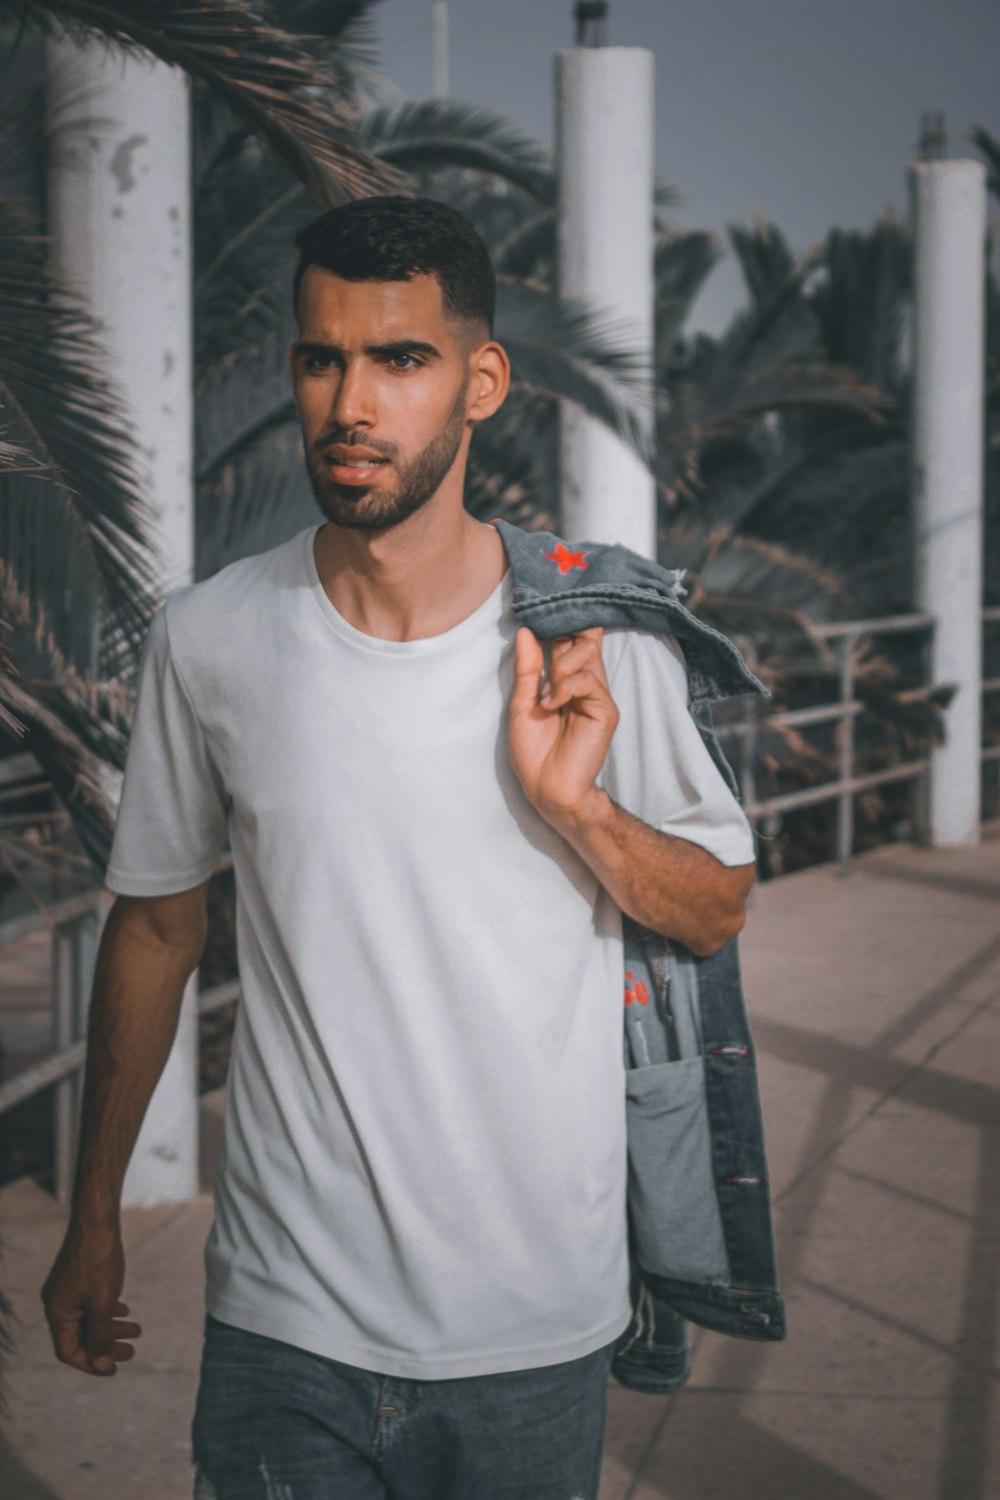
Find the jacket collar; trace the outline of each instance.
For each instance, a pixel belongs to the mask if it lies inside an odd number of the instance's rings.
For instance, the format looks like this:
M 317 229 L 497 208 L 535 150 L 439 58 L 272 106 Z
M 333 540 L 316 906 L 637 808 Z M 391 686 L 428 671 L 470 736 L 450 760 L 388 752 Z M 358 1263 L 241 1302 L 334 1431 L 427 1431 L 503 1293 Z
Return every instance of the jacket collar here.
M 751 692 L 769 696 L 768 690 L 750 669 L 731 640 L 693 615 L 681 602 L 683 570 L 670 570 L 620 544 L 589 542 L 569 543 L 547 531 L 527 531 L 498 517 L 493 522 L 505 547 L 512 572 L 512 604 L 516 616 L 542 640 L 599 625 L 624 626 L 674 635 L 684 650 L 688 667 L 691 702 L 696 703 Z

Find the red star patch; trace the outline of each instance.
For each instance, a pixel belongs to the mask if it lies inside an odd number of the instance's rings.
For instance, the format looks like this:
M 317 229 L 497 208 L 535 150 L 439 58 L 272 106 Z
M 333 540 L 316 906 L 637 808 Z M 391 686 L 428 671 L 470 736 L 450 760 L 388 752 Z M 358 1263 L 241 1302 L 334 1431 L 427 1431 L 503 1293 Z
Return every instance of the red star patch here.
M 564 574 L 575 567 L 586 569 L 590 566 L 584 560 L 587 554 L 585 550 L 577 552 L 573 552 L 566 548 L 563 543 L 559 541 L 553 553 L 542 553 L 543 556 L 557 563 L 561 574 Z

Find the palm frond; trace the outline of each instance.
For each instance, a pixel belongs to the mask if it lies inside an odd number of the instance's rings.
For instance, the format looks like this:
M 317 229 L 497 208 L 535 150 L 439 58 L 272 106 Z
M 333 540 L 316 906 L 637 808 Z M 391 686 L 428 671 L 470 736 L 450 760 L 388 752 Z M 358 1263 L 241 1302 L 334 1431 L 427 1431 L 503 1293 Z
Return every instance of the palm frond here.
M 118 681 L 100 682 L 77 672 L 64 656 L 46 624 L 44 611 L 26 594 L 9 564 L 0 559 L 0 615 L 7 629 L 0 653 L 0 737 L 33 754 L 70 815 L 87 855 L 103 878 L 113 834 L 114 816 L 109 784 L 111 771 L 124 770 L 131 714 L 131 696 Z M 43 676 L 23 676 L 14 659 L 25 654 L 47 673 Z
M 309 484 L 302 450 L 301 433 L 294 419 L 267 430 L 214 471 L 211 480 L 199 486 L 196 550 L 196 577 L 204 579 L 235 559 L 274 547 L 320 518 Z
M 146 52 L 207 82 L 321 204 L 329 205 L 374 192 L 409 192 L 411 187 L 404 175 L 377 161 L 350 139 L 330 97 L 316 101 L 317 90 L 332 91 L 337 80 L 319 64 L 308 37 L 294 36 L 267 23 L 245 0 L 89 0 L 33 0 L 31 23 L 54 36 L 97 34 L 112 47 Z M 23 0 L 0 0 L 0 21 L 20 19 Z
M 717 236 L 710 231 L 666 232 L 657 236 L 654 254 L 654 270 L 656 290 L 656 317 L 655 340 L 657 369 L 663 370 L 669 360 L 673 344 L 690 314 L 694 302 L 711 272 L 718 263 L 722 255 Z
M 815 323 L 799 296 L 806 278 L 815 270 L 823 251 L 822 242 L 808 248 L 781 282 L 773 285 L 758 298 L 735 314 L 719 339 L 712 344 L 716 369 L 730 371 L 774 363 L 777 357 L 788 358 L 802 353 L 815 342 Z
M 697 400 L 666 419 L 666 431 L 690 425 L 693 407 L 700 436 L 737 431 L 747 419 L 769 412 L 808 407 L 822 407 L 855 413 L 878 425 L 885 421 L 885 414 L 893 405 L 891 399 L 875 388 L 864 384 L 853 370 L 822 363 L 789 362 L 749 373 L 734 374 L 700 393 Z
M 794 256 L 782 231 L 773 223 L 756 217 L 751 228 L 736 223 L 727 225 L 727 233 L 735 253 L 748 292 L 753 302 L 758 302 L 782 288 L 795 270 Z
M 986 159 L 988 190 L 1000 198 L 1000 141 L 982 126 L 975 126 L 970 133 L 970 139 Z
M 33 481 L 29 503 L 52 518 L 58 514 L 69 521 L 73 547 L 85 557 L 114 618 L 128 627 L 138 648 L 156 603 L 156 570 L 149 528 L 153 518 L 143 499 L 136 465 L 137 455 L 120 400 L 103 373 L 103 359 L 95 323 L 74 298 L 55 283 L 48 271 L 45 240 L 27 216 L 10 204 L 0 203 L 0 396 L 17 425 L 14 438 L 44 469 L 44 475 Z
M 451 100 L 431 99 L 375 109 L 361 121 L 358 133 L 370 151 L 381 160 L 413 173 L 433 173 L 443 168 L 461 168 L 492 175 L 522 190 L 547 208 L 554 207 L 556 199 L 556 174 L 549 154 L 534 139 L 485 107 Z
M 256 9 L 276 28 L 294 35 L 322 39 L 325 59 L 333 57 L 346 76 L 355 70 L 374 67 L 377 61 L 377 30 L 373 20 L 374 0 L 257 0 Z
M 492 256 L 497 275 L 512 278 L 526 278 L 548 283 L 556 257 L 556 237 L 557 227 L 555 210 L 543 209 L 527 218 L 522 217 L 492 248 Z
M 627 332 L 605 314 L 576 299 L 559 298 L 528 283 L 506 280 L 498 282 L 497 335 L 511 359 L 513 379 L 534 390 L 573 404 L 610 427 L 648 463 L 652 460 L 648 421 L 652 413 L 651 371 L 642 357 L 630 349 Z

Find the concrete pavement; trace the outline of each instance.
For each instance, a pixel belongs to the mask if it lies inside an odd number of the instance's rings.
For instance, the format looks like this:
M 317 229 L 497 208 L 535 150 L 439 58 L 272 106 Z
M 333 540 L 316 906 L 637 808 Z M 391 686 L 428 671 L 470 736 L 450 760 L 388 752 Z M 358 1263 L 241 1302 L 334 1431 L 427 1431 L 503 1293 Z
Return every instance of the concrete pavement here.
M 612 1380 L 601 1500 L 979 1500 L 1000 1494 L 1000 1372 L 997 1351 L 1000 1253 L 1000 824 L 992 824 L 976 849 L 930 851 L 896 844 L 862 856 L 848 879 L 822 866 L 759 887 L 742 941 L 746 986 L 760 1061 L 782 1283 L 789 1309 L 790 1338 L 781 1345 L 759 1345 L 696 1331 L 693 1376 L 686 1390 L 666 1398 L 629 1393 Z M 212 1213 L 208 1196 L 179 1207 L 127 1214 L 128 1300 L 146 1329 L 135 1361 L 107 1382 L 84 1377 L 54 1362 L 37 1294 L 61 1235 L 61 1211 L 30 1179 L 0 1192 L 6 1285 L 21 1319 L 6 1370 L 7 1413 L 0 1461 L 3 1500 L 188 1500 L 191 1488 L 188 1433 L 196 1381 L 202 1298 L 201 1251 Z M 205 1182 L 209 1179 L 222 1105 L 218 1093 L 203 1099 Z

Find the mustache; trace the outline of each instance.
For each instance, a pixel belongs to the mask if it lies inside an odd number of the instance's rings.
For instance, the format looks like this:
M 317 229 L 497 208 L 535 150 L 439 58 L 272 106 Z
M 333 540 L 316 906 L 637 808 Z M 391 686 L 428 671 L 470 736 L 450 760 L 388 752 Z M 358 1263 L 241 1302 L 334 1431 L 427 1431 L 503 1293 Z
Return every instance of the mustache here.
M 391 458 L 397 453 L 396 445 L 356 432 L 347 432 L 342 429 L 334 429 L 313 445 L 311 452 L 318 455 L 328 448 L 336 444 L 362 447 L 369 451 Z

